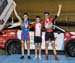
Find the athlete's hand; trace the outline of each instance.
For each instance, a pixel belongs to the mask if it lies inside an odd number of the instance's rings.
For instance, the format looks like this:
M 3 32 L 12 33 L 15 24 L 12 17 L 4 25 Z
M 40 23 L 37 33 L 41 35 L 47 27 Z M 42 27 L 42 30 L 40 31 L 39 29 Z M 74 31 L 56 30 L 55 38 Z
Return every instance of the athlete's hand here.
M 25 24 L 23 23 L 21 23 L 21 26 L 25 26 Z
M 63 5 L 59 4 L 58 7 L 57 17 L 61 16 L 60 15 L 61 10 L 62 6 Z
M 61 8 L 62 8 L 62 4 L 59 4 L 58 7 Z

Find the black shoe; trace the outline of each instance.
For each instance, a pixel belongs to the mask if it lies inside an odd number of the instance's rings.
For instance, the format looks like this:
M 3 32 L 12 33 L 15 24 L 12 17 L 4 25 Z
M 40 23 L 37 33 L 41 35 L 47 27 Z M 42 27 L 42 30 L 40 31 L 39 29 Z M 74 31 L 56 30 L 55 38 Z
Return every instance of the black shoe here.
M 24 56 L 21 56 L 20 59 L 24 59 Z
M 30 55 L 29 57 L 28 55 L 28 59 L 31 59 Z

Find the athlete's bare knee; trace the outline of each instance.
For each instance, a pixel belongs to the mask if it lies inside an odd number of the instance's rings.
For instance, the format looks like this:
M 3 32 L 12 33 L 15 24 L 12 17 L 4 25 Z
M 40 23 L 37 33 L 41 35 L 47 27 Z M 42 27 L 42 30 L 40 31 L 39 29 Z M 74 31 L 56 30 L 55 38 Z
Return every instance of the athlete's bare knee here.
M 30 44 L 30 41 L 28 39 L 27 44 Z
M 52 48 L 55 49 L 55 41 L 52 41 L 51 44 Z
M 21 43 L 21 47 L 24 47 L 24 41 L 22 39 Z
M 45 45 L 45 47 L 48 47 L 48 42 L 46 42 Z

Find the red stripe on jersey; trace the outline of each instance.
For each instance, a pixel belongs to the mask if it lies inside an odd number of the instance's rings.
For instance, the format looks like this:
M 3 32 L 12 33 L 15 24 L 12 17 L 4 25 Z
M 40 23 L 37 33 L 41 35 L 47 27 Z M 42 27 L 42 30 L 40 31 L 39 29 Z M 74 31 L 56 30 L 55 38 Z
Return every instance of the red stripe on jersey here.
M 33 27 L 34 27 L 34 36 L 36 36 L 36 24 L 38 23 L 35 23 L 30 26 Z M 40 30 L 40 36 L 42 36 L 42 32 L 43 24 L 40 23 L 41 27 L 39 30 Z

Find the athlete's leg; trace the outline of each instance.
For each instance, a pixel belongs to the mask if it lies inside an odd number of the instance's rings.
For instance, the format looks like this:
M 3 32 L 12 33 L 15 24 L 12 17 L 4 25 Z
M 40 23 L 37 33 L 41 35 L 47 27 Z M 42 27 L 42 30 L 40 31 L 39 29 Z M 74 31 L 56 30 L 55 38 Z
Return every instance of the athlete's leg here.
M 39 43 L 39 58 L 41 61 L 41 43 Z
M 53 47 L 53 51 L 55 58 L 55 60 L 59 60 L 57 54 L 55 46 L 55 41 L 53 39 L 51 42 L 52 49 Z
M 50 35 L 47 31 L 45 34 L 45 48 L 46 60 L 48 60 L 48 51 L 49 41 L 50 37 L 48 36 Z
M 34 61 L 37 57 L 38 46 L 36 42 L 35 45 L 35 56 Z
M 27 47 L 27 51 L 28 59 L 31 59 L 30 54 L 30 41 L 28 39 L 26 43 Z
M 48 60 L 48 47 L 49 41 L 46 41 L 45 44 L 45 48 L 46 60 Z
M 30 54 L 30 39 L 29 32 L 27 32 L 26 35 L 26 41 L 27 51 L 28 59 L 31 59 Z
M 21 55 L 22 53 L 21 59 L 25 58 L 24 57 L 24 42 L 25 41 L 21 40 Z

